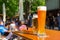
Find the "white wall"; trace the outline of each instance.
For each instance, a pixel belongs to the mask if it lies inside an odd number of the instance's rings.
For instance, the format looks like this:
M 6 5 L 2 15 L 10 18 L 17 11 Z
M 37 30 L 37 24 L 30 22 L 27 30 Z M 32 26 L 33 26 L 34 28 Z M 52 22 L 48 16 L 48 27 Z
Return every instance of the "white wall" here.
M 59 7 L 59 0 L 47 0 L 46 2 L 47 10 L 49 10 L 58 9 Z

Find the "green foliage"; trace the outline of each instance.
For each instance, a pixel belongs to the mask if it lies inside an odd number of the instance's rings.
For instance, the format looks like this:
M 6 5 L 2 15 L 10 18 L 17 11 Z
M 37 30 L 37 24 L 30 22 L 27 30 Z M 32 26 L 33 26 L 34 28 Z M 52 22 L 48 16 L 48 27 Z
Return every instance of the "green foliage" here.
M 7 16 L 13 17 L 11 16 L 15 15 L 16 12 L 18 12 L 18 2 L 20 1 L 16 0 L 0 0 L 0 11 L 1 9 L 0 13 L 3 13 L 2 8 L 3 10 L 2 6 L 4 2 L 6 6 L 6 10 Z
M 32 12 L 36 12 L 38 6 L 45 6 L 46 4 L 45 5 L 45 0 L 33 0 L 32 5 L 32 9 L 31 7 L 32 11 Z
M 2 8 L 2 4 L 5 3 L 6 5 L 6 10 L 7 16 L 13 17 L 11 16 L 15 15 L 16 12 L 18 12 L 18 6 L 19 0 L 0 0 L 0 13 L 3 13 Z M 25 0 L 24 4 L 24 13 L 26 10 L 27 15 L 29 13 L 27 11 L 31 10 L 29 9 L 29 5 L 32 5 L 31 8 L 32 12 L 36 12 L 38 6 L 45 6 L 45 0 Z M 30 3 L 31 1 L 31 4 Z M 27 6 L 26 7 L 26 5 L 27 5 Z M 24 0 L 23 0 L 23 1 L 24 1 Z

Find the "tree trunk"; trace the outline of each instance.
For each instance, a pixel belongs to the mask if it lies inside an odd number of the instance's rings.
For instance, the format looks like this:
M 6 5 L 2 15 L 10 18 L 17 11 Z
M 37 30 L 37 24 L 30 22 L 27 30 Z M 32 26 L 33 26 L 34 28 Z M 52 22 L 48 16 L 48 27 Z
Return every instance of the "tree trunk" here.
M 29 11 L 29 1 L 27 0 L 25 0 L 25 10 L 24 8 L 25 15 L 25 19 L 28 19 Z

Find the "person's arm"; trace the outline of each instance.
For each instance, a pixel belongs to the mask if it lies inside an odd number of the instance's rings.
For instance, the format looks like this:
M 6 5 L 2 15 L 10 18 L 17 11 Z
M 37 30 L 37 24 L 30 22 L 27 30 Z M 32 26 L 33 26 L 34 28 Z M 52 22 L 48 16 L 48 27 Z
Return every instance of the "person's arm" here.
M 14 26 L 14 30 L 17 31 L 18 31 L 18 30 L 17 26 Z
M 5 31 L 9 33 L 12 31 L 8 30 L 9 31 Z

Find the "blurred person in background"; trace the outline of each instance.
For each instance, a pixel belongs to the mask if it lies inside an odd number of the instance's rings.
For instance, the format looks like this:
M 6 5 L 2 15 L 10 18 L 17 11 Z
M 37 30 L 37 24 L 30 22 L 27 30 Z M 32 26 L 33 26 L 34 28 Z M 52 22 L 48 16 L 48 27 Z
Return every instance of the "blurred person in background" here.
M 51 13 L 50 13 L 48 18 L 49 20 L 49 29 L 54 29 L 54 15 L 53 17 Z
M 19 30 L 22 31 L 27 30 L 27 26 L 26 26 L 24 21 L 21 21 L 21 23 L 19 27 Z
M 2 36 L 2 39 L 6 39 L 7 40 L 5 35 L 9 35 L 5 33 L 9 32 L 8 31 L 8 30 L 5 26 L 3 22 L 4 21 L 0 21 L 0 31 L 1 35 L 0 36 Z
M 14 21 L 13 20 L 10 24 L 9 31 L 10 29 L 10 32 L 6 38 L 10 40 L 12 40 L 17 37 L 17 36 L 12 33 L 13 32 L 17 30 L 18 30 Z
M 17 28 L 19 28 L 19 20 L 17 18 L 15 22 Z
M 31 27 L 32 27 L 32 14 L 29 14 L 28 17 L 28 26 Z
M 0 21 L 0 33 L 3 34 L 7 31 L 7 30 L 4 25 L 3 21 Z
M 12 21 L 10 25 L 10 30 L 12 31 L 17 30 L 17 29 L 16 25 L 14 21 Z
M 58 26 L 58 30 L 60 30 L 60 13 L 57 13 L 57 18 Z

